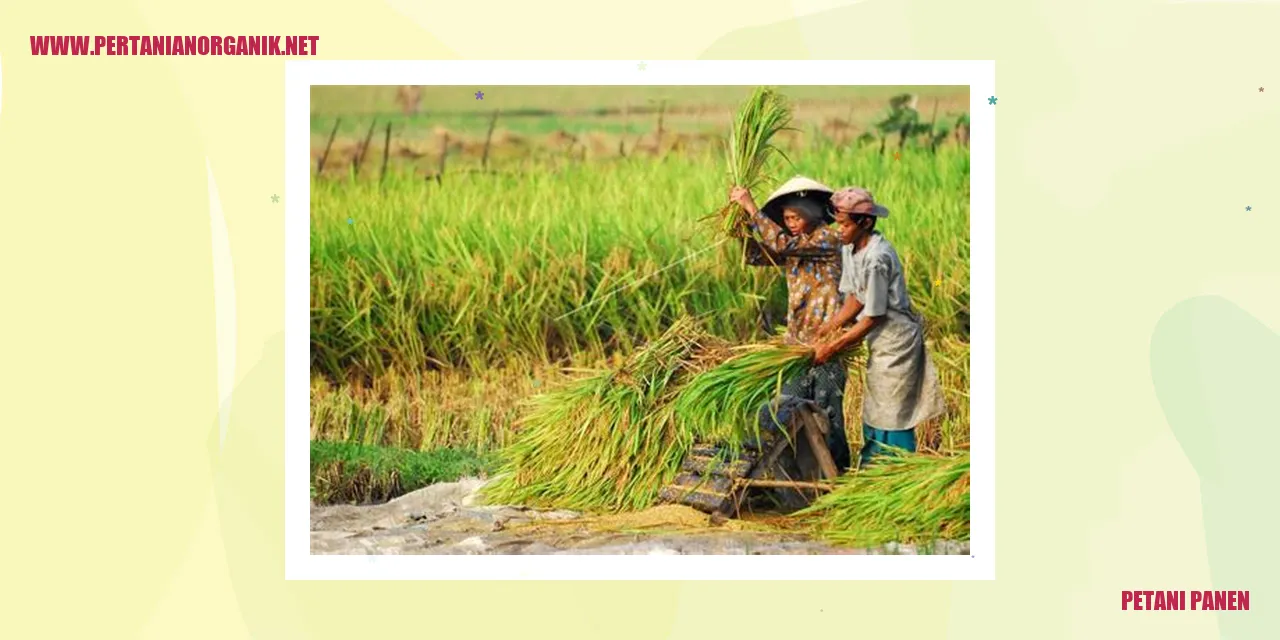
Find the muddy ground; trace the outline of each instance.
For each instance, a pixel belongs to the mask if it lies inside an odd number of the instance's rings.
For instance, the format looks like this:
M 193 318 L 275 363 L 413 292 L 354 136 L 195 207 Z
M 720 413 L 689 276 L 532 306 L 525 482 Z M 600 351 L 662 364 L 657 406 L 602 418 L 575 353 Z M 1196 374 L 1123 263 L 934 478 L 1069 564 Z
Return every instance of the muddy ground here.
M 478 504 L 476 493 L 485 481 L 466 478 L 460 482 L 435 484 L 378 505 L 313 505 L 311 509 L 311 548 L 313 554 L 363 555 L 368 554 L 739 554 L 914 554 L 919 553 L 968 554 L 968 543 L 938 543 L 929 552 L 910 545 L 891 544 L 878 549 L 854 549 L 837 547 L 796 534 L 785 533 L 761 523 L 737 520 L 715 521 L 704 514 L 684 506 L 663 505 L 642 512 L 592 517 L 568 511 L 541 511 L 515 506 L 487 506 Z

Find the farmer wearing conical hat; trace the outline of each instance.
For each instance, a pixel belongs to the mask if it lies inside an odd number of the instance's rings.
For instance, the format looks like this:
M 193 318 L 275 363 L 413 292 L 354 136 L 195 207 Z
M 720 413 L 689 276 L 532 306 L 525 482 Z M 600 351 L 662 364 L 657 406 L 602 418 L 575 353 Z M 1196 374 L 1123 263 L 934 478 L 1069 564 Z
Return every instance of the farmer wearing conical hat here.
M 935 369 L 925 349 L 922 318 L 913 310 L 907 291 L 902 264 L 894 248 L 875 227 L 877 220 L 888 216 L 888 209 L 877 203 L 867 189 L 849 187 L 834 193 L 831 198 L 842 244 L 842 276 L 838 290 L 846 296 L 842 308 L 817 332 L 823 341 L 816 347 L 815 362 L 827 362 L 834 355 L 865 340 L 868 353 L 866 365 L 862 415 L 864 442 L 859 460 L 863 466 L 886 445 L 915 452 L 915 426 L 943 413 L 943 400 Z M 843 331 L 839 330 L 852 320 L 853 326 Z
M 840 241 L 838 232 L 830 226 L 833 219 L 829 208 L 830 188 L 809 178 L 795 177 L 776 190 L 761 207 L 757 207 L 747 188 L 733 187 L 729 200 L 740 205 L 751 217 L 750 226 L 757 236 L 761 255 L 750 261 L 755 266 L 773 265 L 784 269 L 788 288 L 788 302 L 786 342 L 805 345 L 814 340 L 817 331 L 839 311 Z M 776 428 L 776 420 L 801 402 L 812 402 L 825 412 L 831 425 L 827 443 L 836 464 L 842 469 L 850 465 L 850 452 L 843 424 L 843 395 L 847 373 L 838 361 L 813 366 L 803 375 L 786 383 L 778 400 L 761 412 L 761 421 Z

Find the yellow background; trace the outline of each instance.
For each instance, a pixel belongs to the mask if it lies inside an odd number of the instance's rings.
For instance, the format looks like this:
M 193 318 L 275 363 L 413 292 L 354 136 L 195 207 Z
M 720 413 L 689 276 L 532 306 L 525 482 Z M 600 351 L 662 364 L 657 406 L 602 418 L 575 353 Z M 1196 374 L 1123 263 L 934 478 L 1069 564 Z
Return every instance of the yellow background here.
M 834 0 L 707 2 L 510 2 L 500 10 L 477 2 L 107 2 L 0 3 L 0 276 L 5 513 L 0 535 L 6 557 L 0 637 L 564 637 L 627 638 L 785 637 L 813 632 L 835 637 L 1008 638 L 1264 638 L 1277 627 L 1275 529 L 1275 360 L 1280 322 L 1276 151 L 1280 144 L 1280 5 L 1273 3 L 1166 3 L 1155 0 L 842 2 Z M 283 581 L 282 281 L 283 197 L 283 58 L 32 57 L 28 35 L 65 34 L 318 34 L 320 59 L 635 59 L 735 58 L 994 59 L 997 73 L 997 581 L 969 583 L 287 583 Z M 214 174 L 226 221 L 235 279 L 236 376 L 225 441 L 220 445 L 208 171 Z M 1120 589 L 1251 589 L 1252 612 L 1120 612 Z

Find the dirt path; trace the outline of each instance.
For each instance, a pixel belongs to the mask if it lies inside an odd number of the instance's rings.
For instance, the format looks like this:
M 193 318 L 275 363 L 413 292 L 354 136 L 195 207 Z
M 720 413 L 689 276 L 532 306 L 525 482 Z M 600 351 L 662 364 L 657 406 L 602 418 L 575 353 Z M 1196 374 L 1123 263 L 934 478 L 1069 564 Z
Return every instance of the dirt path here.
M 684 506 L 665 505 L 641 512 L 594 518 L 567 511 L 538 511 L 522 507 L 478 505 L 475 495 L 484 481 L 469 478 L 458 482 L 432 485 L 380 505 L 360 506 L 311 506 L 311 548 L 313 554 L 633 554 L 914 554 L 917 550 L 909 545 L 892 545 L 879 549 L 852 549 L 835 547 L 798 535 L 781 533 L 750 523 L 733 520 L 715 524 L 706 515 Z M 943 543 L 935 553 L 968 554 L 968 543 Z

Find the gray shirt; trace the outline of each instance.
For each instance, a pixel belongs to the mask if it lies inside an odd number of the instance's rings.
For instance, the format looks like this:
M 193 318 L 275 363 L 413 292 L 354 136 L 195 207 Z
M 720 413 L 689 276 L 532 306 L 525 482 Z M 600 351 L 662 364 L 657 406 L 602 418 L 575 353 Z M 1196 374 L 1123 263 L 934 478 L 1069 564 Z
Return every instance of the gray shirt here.
M 855 253 L 852 245 L 842 245 L 842 273 L 838 291 L 846 296 L 852 294 L 864 305 L 855 320 L 886 315 L 891 309 L 911 320 L 916 320 L 910 306 L 902 265 L 892 245 L 878 232 L 874 232 L 862 250 Z
M 902 265 L 892 245 L 878 233 L 874 233 L 862 250 L 855 253 L 849 244 L 842 247 L 843 270 L 839 290 L 846 295 L 854 295 L 864 306 L 857 318 L 887 316 L 865 338 L 867 349 L 862 404 L 864 425 L 889 431 L 910 429 L 941 414 L 945 406 L 936 371 L 925 347 L 922 319 L 912 311 L 907 293 Z

